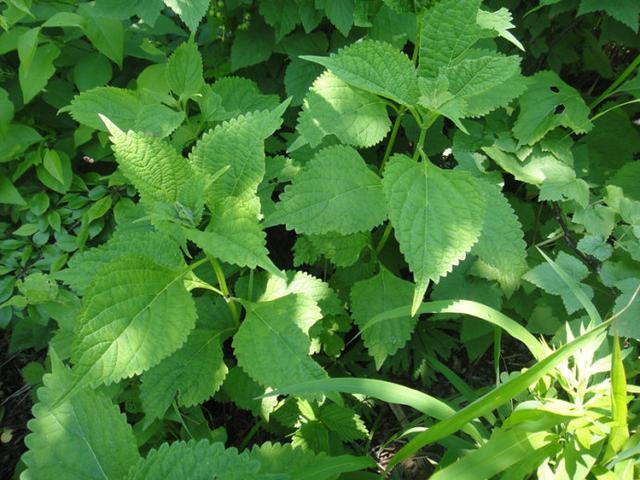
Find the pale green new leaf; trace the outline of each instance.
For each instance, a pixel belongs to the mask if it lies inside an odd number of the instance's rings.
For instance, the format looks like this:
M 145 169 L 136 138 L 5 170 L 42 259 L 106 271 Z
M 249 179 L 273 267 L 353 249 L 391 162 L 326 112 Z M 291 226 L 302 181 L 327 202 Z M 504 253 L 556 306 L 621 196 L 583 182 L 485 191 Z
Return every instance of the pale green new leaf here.
M 383 222 L 386 217 L 386 205 L 380 178 L 369 168 L 355 149 L 345 146 L 334 146 L 319 151 L 280 196 L 276 209 L 268 218 L 267 225 L 285 224 L 288 229 L 295 229 L 298 233 L 319 234 L 334 232 L 345 235 L 369 230 Z
M 131 255 L 112 262 L 101 270 L 84 297 L 83 309 L 77 321 L 76 337 L 72 357 L 77 387 L 88 384 L 110 383 L 139 374 L 155 365 L 182 346 L 195 324 L 196 316 L 195 303 L 184 285 L 185 269 L 169 269 L 158 265 L 141 256 Z
M 511 13 L 504 7 L 494 12 L 490 12 L 482 10 L 478 10 L 477 21 L 478 25 L 492 34 L 496 34 L 510 42 L 524 52 L 525 49 L 521 42 L 508 30 L 510 30 L 516 27 L 512 22 L 513 18 Z
M 351 309 L 354 320 L 361 332 L 364 344 L 370 355 L 374 358 L 377 370 L 381 367 L 387 357 L 395 354 L 409 340 L 417 322 L 417 318 L 409 315 L 396 317 L 367 327 L 370 320 L 378 313 L 407 305 L 412 300 L 414 285 L 397 277 L 383 267 L 376 276 L 356 283 L 351 290 Z
M 107 128 L 100 118 L 100 113 L 109 119 L 121 129 L 125 131 L 135 129 L 138 114 L 144 104 L 135 92 L 129 90 L 115 87 L 98 87 L 83 92 L 73 98 L 70 104 L 59 111 L 69 113 L 73 119 L 96 130 L 107 131 Z
M 143 135 L 129 130 L 126 134 L 104 116 L 100 116 L 109 130 L 112 147 L 120 168 L 129 181 L 134 185 L 144 200 L 158 200 L 172 202 L 177 200 L 180 187 L 188 181 L 193 175 L 190 166 L 182 156 L 168 143 L 160 139 Z
M 167 480 L 258 480 L 257 472 L 260 464 L 254 460 L 246 453 L 239 454 L 235 448 L 225 449 L 224 443 L 211 443 L 207 440 L 185 442 L 163 443 L 158 450 L 152 449 L 144 459 L 140 459 L 125 478 L 129 480 L 154 480 L 158 479 Z
M 250 113 L 236 118 L 217 126 L 202 137 L 189 155 L 190 162 L 196 170 L 211 175 L 226 167 L 230 167 L 222 177 L 214 183 L 211 189 L 211 199 L 223 199 L 227 197 L 238 197 L 244 199 L 255 196 L 258 187 L 265 174 L 264 140 L 270 136 L 282 123 L 281 116 L 289 102 L 285 102 L 272 111 L 263 111 Z
M 524 241 L 522 227 L 511 206 L 498 187 L 486 182 L 481 182 L 481 186 L 485 194 L 486 202 L 486 215 L 481 235 L 477 244 L 473 248 L 472 253 L 480 257 L 474 267 L 474 272 L 486 278 L 498 281 L 505 292 L 509 295 L 519 286 L 521 277 L 528 269 L 526 258 L 526 245 Z
M 169 58 L 167 62 L 167 66 L 165 71 L 167 83 L 171 90 L 182 99 L 188 98 L 199 92 L 204 83 L 203 73 L 202 58 L 195 42 L 185 42 L 178 47 Z
M 478 240 L 482 231 L 486 209 L 485 195 L 477 180 L 467 172 L 454 170 L 443 170 L 428 162 L 418 163 L 403 155 L 395 155 L 388 164 L 382 181 L 389 208 L 389 216 L 402 252 L 413 274 L 416 285 L 412 311 L 419 305 L 430 281 L 436 282 L 462 260 Z
M 271 301 L 256 303 L 245 301 L 246 317 L 233 339 L 233 346 L 239 366 L 260 384 L 273 388 L 305 381 L 326 378 L 326 372 L 308 355 L 311 345 L 308 333 L 309 328 L 323 316 L 314 301 L 303 295 L 291 294 Z
M 211 222 L 205 230 L 190 229 L 187 233 L 188 237 L 209 254 L 225 262 L 254 269 L 258 266 L 276 275 L 281 275 L 279 270 L 268 257 L 268 251 L 266 247 L 266 236 L 259 222 L 258 217 L 260 210 L 259 200 L 255 197 L 244 200 L 236 197 L 228 197 L 217 204 L 213 210 Z
M 300 136 L 290 147 L 292 151 L 308 143 L 313 149 L 319 145 L 325 136 L 334 135 L 343 143 L 359 147 L 370 147 L 376 145 L 385 137 L 391 126 L 384 101 L 373 94 L 353 88 L 332 73 L 328 71 L 316 79 L 303 102 L 303 108 L 298 118 L 297 130 Z
M 200 22 L 209 8 L 210 0 L 164 0 L 164 3 L 176 13 L 184 22 L 192 32 L 196 31 Z
M 73 380 L 69 371 L 58 358 L 55 352 L 51 349 L 52 373 L 43 376 L 44 386 L 38 390 L 39 401 L 33 408 L 33 419 L 29 421 L 28 426 L 31 432 L 24 440 L 28 450 L 22 458 L 27 467 L 21 478 L 25 480 L 51 479 L 68 480 L 86 479 L 105 480 L 118 480 L 125 477 L 129 468 L 139 459 L 136 440 L 126 418 L 108 398 L 96 391 L 85 389 L 56 407 L 52 408 L 57 399 L 72 386 Z
M 549 71 L 542 71 L 531 77 L 528 89 L 519 99 L 520 111 L 512 132 L 520 143 L 529 145 L 537 142 L 548 132 L 560 126 L 571 129 L 575 133 L 587 133 L 593 126 L 589 118 L 590 110 L 581 97 L 579 92 L 562 81 L 556 73 Z
M 415 67 L 409 58 L 390 44 L 373 40 L 363 40 L 345 47 L 329 57 L 309 56 L 302 56 L 301 58 L 320 64 L 328 69 L 337 77 L 351 86 L 392 100 L 400 104 L 411 105 L 415 104 L 418 95 L 417 76 Z
M 149 425 L 156 417 L 161 419 L 176 397 L 179 406 L 189 407 L 203 403 L 216 393 L 222 384 L 227 373 L 228 369 L 223 360 L 222 342 L 227 331 L 219 331 L 196 328 L 192 332 L 183 346 L 177 351 L 143 374 L 141 378 L 140 397 L 145 415 L 145 425 Z
M 267 442 L 260 446 L 254 446 L 249 454 L 251 458 L 258 460 L 261 465 L 259 472 L 262 478 L 271 478 L 280 474 L 285 474 L 287 479 L 296 480 L 333 480 L 342 473 L 344 473 L 371 468 L 376 465 L 370 457 L 357 457 L 349 455 L 344 455 L 332 457 L 322 453 L 317 454 L 312 451 L 304 450 L 287 445 L 274 444 Z
M 481 37 L 482 29 L 477 22 L 478 14 L 482 0 L 443 0 L 435 3 L 433 7 L 425 12 L 423 16 L 423 27 L 420 39 L 420 51 L 418 72 L 421 76 L 436 77 L 440 68 L 452 66 L 460 61 Z

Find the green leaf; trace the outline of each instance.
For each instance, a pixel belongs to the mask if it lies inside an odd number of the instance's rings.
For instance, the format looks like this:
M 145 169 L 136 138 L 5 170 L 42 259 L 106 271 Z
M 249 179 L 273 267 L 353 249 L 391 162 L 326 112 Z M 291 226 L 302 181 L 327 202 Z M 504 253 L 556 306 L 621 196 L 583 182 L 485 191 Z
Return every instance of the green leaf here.
M 528 271 L 522 278 L 545 290 L 549 294 L 561 296 L 564 305 L 568 313 L 572 314 L 580 309 L 581 303 L 575 295 L 570 287 L 557 275 L 552 266 L 547 263 L 543 263 Z M 589 273 L 588 268 L 576 258 L 561 251 L 556 258 L 556 262 L 566 273 L 571 278 L 575 281 L 579 282 L 587 277 Z M 579 287 L 589 299 L 593 297 L 593 289 L 589 286 L 578 282 Z
M 367 232 L 358 232 L 350 235 L 342 235 L 335 233 L 329 233 L 321 235 L 315 235 L 299 236 L 294 247 L 294 265 L 298 266 L 304 263 L 312 264 L 316 262 L 319 256 L 323 256 L 337 266 L 342 267 L 347 267 L 354 264 L 360 256 L 362 251 L 366 246 L 371 244 L 371 235 Z
M 380 312 L 386 311 L 403 306 L 411 302 L 414 288 L 412 284 L 395 276 L 384 267 L 376 276 L 356 283 L 351 290 L 351 308 L 353 317 L 361 332 L 364 344 L 375 361 L 376 369 L 380 369 L 386 358 L 395 354 L 409 340 L 417 322 L 417 318 L 409 315 L 398 317 L 367 327 L 371 318 Z
M 394 456 L 389 464 L 391 468 L 424 446 L 431 444 L 454 433 L 473 419 L 483 416 L 507 402 L 549 373 L 561 363 L 573 355 L 582 348 L 589 345 L 598 345 L 602 342 L 604 331 L 610 326 L 610 322 L 605 322 L 596 327 L 560 348 L 521 374 L 512 378 L 482 397 L 457 412 L 453 415 L 431 426 L 428 430 L 417 435 Z
M 73 173 L 70 159 L 64 152 L 60 151 L 48 150 L 45 154 L 45 158 L 47 162 L 37 166 L 36 172 L 39 180 L 47 187 L 60 193 L 66 193 L 71 187 L 73 177 Z M 51 171 L 56 172 L 56 177 L 51 172 Z
M 369 230 L 383 222 L 386 217 L 386 206 L 380 178 L 369 168 L 355 149 L 344 146 L 334 146 L 319 151 L 281 195 L 275 211 L 266 222 L 268 226 L 283 223 L 290 229 L 295 229 L 298 233 L 317 234 L 335 232 L 345 235 Z
M 120 128 L 125 131 L 134 129 L 139 112 L 142 108 L 143 104 L 137 95 L 130 90 L 113 87 L 98 87 L 91 90 L 87 90 L 74 97 L 70 104 L 59 111 L 69 113 L 73 119 L 96 130 L 107 131 L 106 127 L 98 115 L 101 114 L 108 118 Z
M 262 93 L 254 81 L 246 78 L 230 76 L 219 79 L 211 86 L 212 92 L 220 96 L 221 100 L 221 104 L 226 114 L 223 120 L 230 119 L 239 115 L 246 114 L 251 112 L 276 109 L 279 103 L 279 97 L 276 95 L 267 95 Z
M 121 21 L 109 18 L 87 15 L 86 20 L 85 34 L 97 50 L 113 61 L 122 70 L 124 46 L 124 29 Z
M 614 309 L 615 313 L 619 312 L 632 301 L 628 308 L 618 316 L 617 323 L 619 335 L 625 337 L 640 339 L 640 324 L 638 321 L 640 310 L 640 300 L 634 296 L 635 291 L 640 285 L 640 280 L 636 278 L 630 278 L 617 283 L 616 286 L 622 293 L 616 298 Z
M 182 346 L 195 324 L 196 314 L 194 302 L 183 281 L 186 269 L 171 270 L 153 263 L 141 256 L 129 255 L 103 266 L 85 295 L 83 309 L 77 322 L 76 339 L 72 356 L 76 381 L 74 387 L 90 384 L 110 383 L 139 374 L 155 365 Z
M 300 22 L 298 11 L 298 5 L 294 2 L 287 0 L 264 0 L 259 3 L 259 11 L 267 23 L 275 29 L 276 33 L 276 42 L 280 42 L 280 40 L 295 29 Z
M 50 43 L 36 48 L 29 67 L 24 67 L 21 59 L 19 70 L 19 80 L 23 95 L 23 100 L 25 104 L 29 102 L 40 92 L 45 88 L 49 80 L 55 72 L 55 68 L 53 64 L 54 60 L 57 59 L 61 52 L 59 48 L 53 44 Z
M 515 28 L 515 26 L 512 22 L 513 18 L 509 10 L 503 7 L 494 12 L 490 12 L 482 10 L 478 10 L 477 23 L 482 29 L 490 31 L 492 34 L 496 34 L 510 42 L 524 52 L 525 48 L 522 44 L 509 30 Z
M 13 118 L 15 108 L 13 104 L 9 98 L 8 92 L 4 89 L 0 87 L 0 128 L 10 123 Z
M 315 0 L 315 4 L 316 8 L 323 9 L 326 16 L 330 21 L 340 32 L 345 37 L 347 37 L 353 25 L 354 15 L 354 0 L 342 0 L 338 1 L 332 0 Z
M 196 480 L 209 480 L 213 477 L 217 480 L 258 480 L 257 474 L 259 463 L 251 458 L 247 453 L 239 454 L 236 449 L 226 449 L 222 443 L 211 443 L 207 440 L 192 441 L 186 442 L 163 443 L 159 449 L 152 449 L 145 459 L 140 459 L 125 478 L 129 480 L 152 480 L 156 479 L 175 480 L 191 479 Z
M 79 60 L 75 65 L 73 69 L 73 81 L 81 92 L 105 85 L 112 79 L 112 69 L 111 64 L 105 56 L 93 53 Z
M 268 421 L 269 417 L 278 399 L 270 398 L 260 398 L 265 392 L 265 388 L 261 386 L 249 377 L 240 367 L 236 366 L 231 368 L 225 379 L 222 390 L 239 408 L 251 411 L 254 416 L 260 416 Z
M 604 11 L 610 16 L 630 27 L 636 33 L 638 34 L 640 10 L 640 4 L 634 1 L 618 0 L 581 0 L 577 14 L 578 16 L 597 11 Z
M 549 71 L 541 71 L 530 78 L 530 84 L 527 90 L 519 99 L 520 111 L 518 118 L 513 128 L 513 134 L 521 144 L 531 145 L 537 142 L 548 132 L 560 126 L 571 129 L 575 133 L 586 133 L 593 127 L 589 118 L 590 110 L 581 97 L 579 92 L 563 82 L 556 73 Z
M 417 99 L 418 90 L 416 69 L 410 59 L 404 54 L 389 44 L 372 40 L 363 40 L 343 48 L 329 57 L 303 56 L 301 58 L 320 64 L 328 69 L 337 77 L 351 86 L 387 98 L 404 105 L 414 105 Z
M 52 372 L 43 377 L 44 386 L 38 390 L 39 401 L 33 408 L 33 419 L 27 424 L 31 432 L 24 440 L 28 450 L 22 458 L 28 469 L 21 475 L 26 479 L 53 478 L 64 480 L 74 480 L 79 478 L 100 480 L 125 478 L 128 470 L 139 458 L 135 438 L 126 418 L 114 404 L 101 393 L 86 388 L 57 407 L 53 407 L 54 402 L 70 387 L 73 381 L 71 374 L 58 358 L 55 352 L 51 349 Z
M 231 48 L 231 63 L 232 71 L 236 71 L 243 68 L 267 61 L 271 56 L 274 45 L 274 38 L 273 31 L 261 22 L 256 22 L 254 18 L 250 29 L 243 31 L 237 30 Z
M 288 478 L 298 480 L 331 480 L 344 473 L 373 468 L 376 464 L 370 457 L 357 457 L 349 455 L 329 456 L 323 453 L 317 454 L 311 451 L 294 448 L 290 445 L 282 445 L 268 442 L 258 446 L 254 446 L 249 453 L 250 457 L 259 461 L 261 465 L 259 472 L 262 478 L 275 478 L 279 474 L 284 474 Z
M 196 328 L 192 332 L 183 346 L 177 351 L 143 374 L 141 378 L 140 397 L 145 415 L 145 425 L 149 425 L 155 418 L 162 418 L 176 396 L 178 405 L 185 407 L 195 406 L 208 400 L 220 388 L 228 371 L 223 359 L 222 343 L 224 336 L 231 330 L 222 330 L 218 331 Z
M 5 175 L 0 173 L 0 204 L 26 205 L 26 202 L 22 196 L 10 180 Z
M 385 137 L 391 126 L 386 110 L 386 106 L 383 100 L 372 94 L 353 88 L 330 72 L 324 72 L 314 83 L 303 102 L 303 109 L 299 116 L 296 129 L 300 136 L 290 148 L 291 152 L 303 145 L 308 144 L 313 148 L 319 145 L 323 138 L 328 135 L 334 135 L 343 143 L 359 147 L 370 147 L 376 145 Z
M 478 242 L 472 250 L 472 254 L 477 255 L 479 259 L 474 266 L 474 272 L 486 278 L 498 281 L 505 292 L 510 295 L 519 286 L 522 275 L 528 270 L 526 248 L 526 244 L 523 239 L 524 235 L 519 221 L 511 206 L 498 187 L 483 181 L 481 185 L 485 194 L 486 202 L 486 215 L 481 235 Z
M 308 355 L 311 345 L 308 333 L 309 328 L 322 317 L 320 310 L 312 300 L 303 295 L 292 294 L 271 301 L 256 303 L 243 301 L 246 311 L 246 317 L 233 339 L 233 346 L 239 366 L 260 384 L 270 387 L 278 387 L 288 384 L 326 377 L 326 372 Z M 268 363 L 263 359 L 269 359 Z
M 454 478 L 461 480 L 473 480 L 481 478 L 486 479 L 494 477 L 513 465 L 517 464 L 547 446 L 560 440 L 557 436 L 545 431 L 529 432 L 516 429 L 512 429 L 505 432 L 499 430 L 493 434 L 490 440 L 479 448 L 468 453 L 456 462 L 438 471 L 430 479 L 435 480 L 442 480 Z
M 143 199 L 173 202 L 177 200 L 180 187 L 188 181 L 193 175 L 187 161 L 168 143 L 159 139 L 142 135 L 131 131 L 125 133 L 116 126 L 107 118 L 101 115 L 100 116 L 109 130 L 112 147 L 120 168 L 129 181 L 135 186 Z
M 197 171 L 209 174 L 219 171 L 225 167 L 229 167 L 222 177 L 214 183 L 211 189 L 211 197 L 215 199 L 223 199 L 227 197 L 237 197 L 243 199 L 252 197 L 257 194 L 257 189 L 265 174 L 264 140 L 273 134 L 280 126 L 282 122 L 281 116 L 289 103 L 285 102 L 272 111 L 263 111 L 250 113 L 236 118 L 217 126 L 202 136 L 189 155 L 190 162 Z
M 477 19 L 481 0 L 441 0 L 423 14 L 422 33 L 420 37 L 420 51 L 418 72 L 422 76 L 434 78 L 442 67 L 449 67 L 461 61 L 469 50 L 481 37 L 481 28 L 477 23 Z
M 382 183 L 389 207 L 389 216 L 402 252 L 413 274 L 416 285 L 412 314 L 421 302 L 429 282 L 436 282 L 462 260 L 478 240 L 482 231 L 486 209 L 485 195 L 477 180 L 465 171 L 443 170 L 428 162 L 418 163 L 403 155 L 395 155 L 387 165 Z
M 214 208 L 211 221 L 204 231 L 192 229 L 187 232 L 188 237 L 209 254 L 225 262 L 252 269 L 258 266 L 276 275 L 282 275 L 279 270 L 268 257 L 268 251 L 266 247 L 266 236 L 261 227 L 258 218 L 260 211 L 259 201 L 256 197 L 246 200 L 235 197 L 228 197 Z
M 199 24 L 209 8 L 210 0 L 164 0 L 164 3 L 176 13 L 183 21 L 187 25 L 191 32 L 195 32 L 197 29 Z
M 580 239 L 577 245 L 577 247 L 580 251 L 601 261 L 607 260 L 613 254 L 613 247 L 608 243 L 604 237 L 597 235 L 587 235 Z
M 63 169 L 62 162 L 58 153 L 54 150 L 47 149 L 44 154 L 43 159 L 43 165 L 47 172 L 53 176 L 56 180 L 62 184 L 66 183 L 65 182 L 65 177 Z
M 334 403 L 330 403 L 321 407 L 319 416 L 319 420 L 330 430 L 336 433 L 344 441 L 348 442 L 365 439 L 369 433 L 362 419 L 350 409 L 345 407 L 340 406 Z
M 159 138 L 165 138 L 171 134 L 182 124 L 185 119 L 185 113 L 182 111 L 176 111 L 162 104 L 150 104 L 141 107 L 136 116 L 135 125 L 134 130 L 138 131 L 147 135 L 152 135 Z
M 181 100 L 191 97 L 200 91 L 204 83 L 203 73 L 202 58 L 195 43 L 191 41 L 181 44 L 168 59 L 166 70 L 166 75 L 167 83 L 173 93 L 179 96 Z
M 605 454 L 604 461 L 610 460 L 619 452 L 623 449 L 629 437 L 629 433 L 627 415 L 628 415 L 627 400 L 627 383 L 624 365 L 621 353 L 620 342 L 617 332 L 615 332 L 612 355 L 611 356 L 611 414 L 612 426 Z
M 121 20 L 127 19 L 135 15 L 141 18 L 148 25 L 153 27 L 161 12 L 164 6 L 163 0 L 96 0 L 95 10 L 97 15 L 120 19 Z

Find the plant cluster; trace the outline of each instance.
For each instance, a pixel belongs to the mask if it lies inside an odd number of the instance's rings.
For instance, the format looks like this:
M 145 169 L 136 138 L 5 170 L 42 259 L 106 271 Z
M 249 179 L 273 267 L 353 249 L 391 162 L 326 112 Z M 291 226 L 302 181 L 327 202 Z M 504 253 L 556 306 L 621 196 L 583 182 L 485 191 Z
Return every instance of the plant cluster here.
M 640 473 L 638 370 L 640 258 L 639 3 L 610 0 L 542 0 L 532 4 L 510 0 L 97 0 L 93 1 L 5 0 L 0 6 L 0 267 L 0 326 L 6 333 L 7 363 L 19 357 L 35 404 L 15 477 L 26 479 L 359 479 L 376 478 L 631 479 Z M 10 402 L 2 402 L 3 443 L 22 442 Z

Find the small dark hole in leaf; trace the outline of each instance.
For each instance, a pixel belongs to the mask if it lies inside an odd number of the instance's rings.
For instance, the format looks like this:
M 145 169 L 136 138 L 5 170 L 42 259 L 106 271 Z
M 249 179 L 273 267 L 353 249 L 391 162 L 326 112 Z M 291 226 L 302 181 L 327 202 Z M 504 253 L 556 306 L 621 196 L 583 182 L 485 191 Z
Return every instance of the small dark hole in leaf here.
M 565 106 L 562 104 L 558 104 L 560 105 L 557 105 L 554 111 L 554 114 L 558 115 L 563 113 L 565 110 Z
M 550 86 L 550 90 L 555 93 L 559 93 L 559 91 L 560 91 L 558 87 L 554 86 Z

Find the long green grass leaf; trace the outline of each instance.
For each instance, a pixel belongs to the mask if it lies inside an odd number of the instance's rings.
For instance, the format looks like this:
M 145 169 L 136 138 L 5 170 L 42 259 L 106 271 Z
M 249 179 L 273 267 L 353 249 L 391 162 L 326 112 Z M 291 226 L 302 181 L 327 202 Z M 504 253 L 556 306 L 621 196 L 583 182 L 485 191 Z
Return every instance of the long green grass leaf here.
M 612 425 L 605 454 L 605 461 L 612 459 L 617 453 L 621 451 L 629 437 L 629 432 L 627 424 L 627 401 L 626 378 L 617 330 L 613 342 L 613 349 L 611 361 L 611 405 L 613 425 Z
M 421 448 L 438 440 L 454 433 L 469 422 L 504 404 L 513 398 L 543 377 L 559 364 L 574 354 L 578 350 L 595 341 L 601 342 L 607 329 L 610 324 L 609 320 L 560 348 L 550 355 L 520 375 L 510 380 L 451 416 L 441 421 L 425 432 L 415 437 L 394 456 L 389 464 L 390 469 L 413 454 Z

